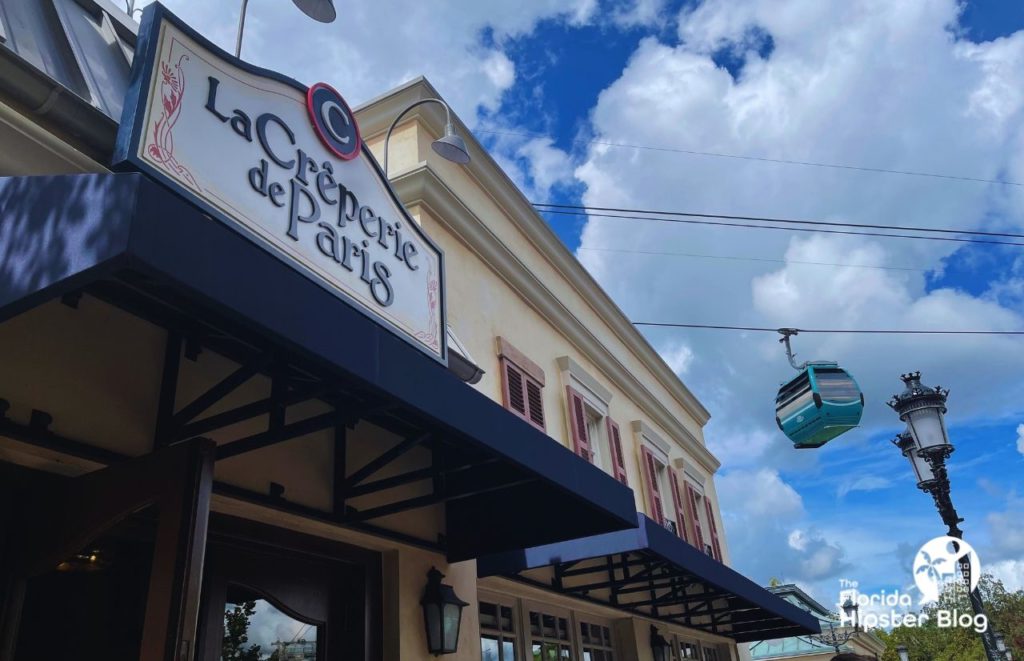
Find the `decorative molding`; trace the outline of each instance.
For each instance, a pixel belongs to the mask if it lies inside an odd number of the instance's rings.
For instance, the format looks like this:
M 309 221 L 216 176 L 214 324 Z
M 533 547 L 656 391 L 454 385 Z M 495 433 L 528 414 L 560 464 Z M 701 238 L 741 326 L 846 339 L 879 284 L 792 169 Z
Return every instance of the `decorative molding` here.
M 543 369 L 537 364 L 517 349 L 502 336 L 496 337 L 497 353 L 500 358 L 505 358 L 513 363 L 542 386 L 545 386 L 545 375 Z
M 721 466 L 718 460 L 616 356 L 603 342 L 552 293 L 527 265 L 522 262 L 455 194 L 437 175 L 426 162 L 394 174 L 391 183 L 400 199 L 408 206 L 422 205 L 437 222 L 441 223 L 523 297 L 525 301 L 554 326 L 579 350 L 585 355 L 660 427 L 664 429 L 703 467 L 712 474 Z
M 649 367 L 658 380 L 702 427 L 709 420 L 710 414 L 659 355 L 538 214 L 533 206 L 457 116 L 452 115 L 458 131 L 466 140 L 471 159 L 464 169 L 506 214 L 516 226 L 541 253 L 594 308 L 621 341 Z M 358 107 L 356 113 L 365 138 L 384 132 L 394 116 L 413 101 L 439 95 L 426 78 L 419 77 Z M 409 115 L 417 119 L 434 136 L 443 135 L 444 113 L 433 104 L 426 104 Z
M 662 462 L 668 467 L 670 464 L 669 457 L 671 448 L 670 444 L 656 432 L 646 423 L 640 420 L 635 420 L 631 422 L 631 427 L 634 433 L 640 436 L 641 440 L 654 449 L 661 455 Z
M 569 356 L 563 356 L 555 359 L 560 371 L 567 373 L 569 377 L 601 403 L 603 404 L 606 411 L 613 396 L 613 393 L 592 376 L 581 366 Z

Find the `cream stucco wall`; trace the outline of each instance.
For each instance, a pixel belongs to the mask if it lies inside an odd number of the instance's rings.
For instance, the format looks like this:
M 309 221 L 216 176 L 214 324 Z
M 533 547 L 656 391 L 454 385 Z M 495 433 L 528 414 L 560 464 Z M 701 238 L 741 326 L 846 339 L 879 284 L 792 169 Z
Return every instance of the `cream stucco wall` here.
M 658 365 L 638 352 L 613 326 L 613 321 L 628 321 L 618 309 L 580 289 L 564 275 L 568 267 L 582 270 L 567 250 L 554 262 L 521 227 L 546 225 L 535 213 L 512 209 L 500 204 L 486 169 L 495 165 L 465 131 L 475 160 L 463 168 L 438 157 L 429 146 L 439 133 L 427 113 L 413 113 L 396 128 L 389 145 L 389 173 L 400 193 L 413 178 L 426 182 L 413 187 L 417 193 L 403 195 L 403 202 L 445 252 L 448 322 L 477 364 L 487 372 L 476 387 L 496 401 L 502 401 L 502 382 L 495 339 L 502 336 L 544 370 L 546 381 L 543 393 L 547 434 L 566 447 L 572 448 L 566 392 L 568 374 L 560 370 L 556 360 L 568 355 L 612 395 L 607 414 L 620 425 L 629 484 L 633 488 L 637 509 L 650 514 L 640 460 L 640 439 L 631 429 L 633 421 L 641 421 L 670 444 L 669 464 L 686 466 L 697 475 L 706 495 L 712 499 L 724 560 L 729 561 L 726 533 L 720 517 L 713 475 L 719 464 L 704 446 L 703 429 L 707 412 L 675 395 L 655 369 Z M 568 322 L 587 330 L 613 355 L 629 378 L 611 373 L 564 328 Z M 375 113 L 390 107 L 387 95 L 357 111 L 368 144 L 378 160 L 383 161 L 383 128 L 374 133 Z M 638 384 L 652 400 L 667 408 L 678 428 L 660 425 L 650 406 L 634 397 Z M 425 198 L 429 195 L 447 195 L 458 200 L 458 213 L 438 208 Z M 533 277 L 531 285 L 511 281 L 504 272 L 515 267 Z M 431 88 L 421 80 L 393 94 L 410 94 L 410 88 L 423 87 L 410 97 L 431 95 Z M 668 484 L 661 484 L 662 499 L 670 518 L 673 507 Z M 509 264 L 498 265 L 496 257 L 481 246 L 493 245 Z M 552 314 L 549 298 L 562 308 Z M 466 230 L 472 225 L 473 239 Z

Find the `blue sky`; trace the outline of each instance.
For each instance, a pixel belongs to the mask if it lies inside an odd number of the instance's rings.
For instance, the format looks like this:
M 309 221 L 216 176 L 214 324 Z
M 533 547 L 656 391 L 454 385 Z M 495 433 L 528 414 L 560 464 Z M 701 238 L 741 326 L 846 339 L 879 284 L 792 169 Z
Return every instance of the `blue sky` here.
M 1024 232 L 1024 187 L 824 168 L 610 146 L 616 143 L 1024 182 L 1024 4 L 1009 0 L 855 0 L 831 3 L 810 0 L 526 0 L 456 4 L 396 0 L 392 3 L 339 3 L 339 26 L 311 25 L 289 6 L 251 6 L 244 57 L 309 82 L 328 80 L 356 105 L 421 73 L 427 76 L 530 199 L 535 201 Z M 955 501 L 985 565 L 1016 587 L 1024 583 L 1024 344 L 1019 339 L 800 335 L 794 346 L 802 357 L 837 359 L 857 376 L 868 400 L 863 426 L 817 451 L 795 452 L 775 428 L 772 407 L 776 387 L 791 374 L 774 336 L 651 328 L 645 335 L 714 415 L 704 434 L 723 464 L 716 481 L 734 565 L 759 582 L 772 576 L 798 582 L 825 603 L 835 599 L 838 578 L 858 579 L 866 589 L 904 589 L 911 580 L 908 564 L 922 541 L 944 532 L 929 497 L 915 489 L 906 462 L 888 442 L 901 426 L 883 402 L 900 389 L 899 373 L 920 368 L 925 382 L 950 387 L 950 425 L 957 449 L 951 460 Z M 745 325 L 855 328 L 1024 329 L 1024 258 L 1019 248 L 755 231 L 581 217 L 549 217 L 552 227 L 633 320 Z M 235 17 L 196 0 L 167 0 L 169 6 L 220 44 L 232 44 Z M 310 49 L 294 49 L 280 37 L 300 29 Z

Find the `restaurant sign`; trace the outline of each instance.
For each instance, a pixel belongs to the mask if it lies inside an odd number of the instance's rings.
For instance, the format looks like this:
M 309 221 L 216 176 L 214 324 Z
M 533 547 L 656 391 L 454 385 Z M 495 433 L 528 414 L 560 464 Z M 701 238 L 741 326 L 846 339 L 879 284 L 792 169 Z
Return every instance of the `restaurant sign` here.
M 132 83 L 119 131 L 115 165 L 142 170 L 192 200 L 219 221 L 225 223 L 438 360 L 446 363 L 443 255 L 404 208 L 361 138 L 354 114 L 338 92 L 323 82 L 307 87 L 283 75 L 249 65 L 211 44 L 156 2 L 144 11 L 132 73 Z

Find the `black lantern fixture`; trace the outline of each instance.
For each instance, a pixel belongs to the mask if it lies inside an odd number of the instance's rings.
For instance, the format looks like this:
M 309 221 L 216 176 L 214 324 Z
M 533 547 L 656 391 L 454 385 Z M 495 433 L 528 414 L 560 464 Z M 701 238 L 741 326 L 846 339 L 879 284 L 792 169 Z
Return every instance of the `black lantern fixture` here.
M 910 462 L 916 478 L 918 488 L 928 492 L 932 491 L 936 486 L 936 478 L 929 460 L 918 452 L 913 437 L 908 430 L 899 434 L 891 441 Z
M 663 636 L 659 632 L 656 626 L 652 625 L 650 628 L 651 638 L 650 642 L 654 661 L 670 661 L 671 657 L 671 643 Z
M 850 596 L 848 596 L 842 606 L 844 612 L 848 619 L 852 619 L 854 623 L 854 629 L 855 631 L 859 630 L 858 613 L 859 615 L 859 605 L 855 603 Z
M 913 439 L 917 451 L 925 455 L 941 455 L 945 458 L 951 454 L 953 449 L 950 444 L 944 418 L 949 390 L 937 386 L 933 388 L 923 385 L 920 380 L 920 371 L 901 375 L 901 379 L 906 387 L 903 392 L 894 396 L 888 403 L 905 423 Z
M 922 384 L 920 371 L 900 375 L 906 390 L 893 396 L 888 404 L 907 426 L 907 430 L 892 441 L 910 461 L 914 471 L 918 487 L 931 495 L 950 538 L 963 539 L 963 533 L 959 526 L 964 520 L 958 516 L 950 496 L 950 483 L 945 462 L 953 452 L 944 418 L 949 390 L 938 386 L 930 387 Z M 979 632 L 988 661 L 1001 661 L 1002 657 L 990 630 Z M 976 615 L 985 615 L 984 605 L 979 591 L 975 588 L 969 592 L 972 609 Z M 971 576 L 972 569 L 968 555 L 959 561 L 961 573 L 966 577 Z
M 909 661 L 909 656 L 907 647 L 901 644 L 897 646 L 896 650 L 899 657 L 900 661 Z
M 441 582 L 445 576 L 433 566 L 427 574 L 428 580 L 420 603 L 423 608 L 427 639 L 428 652 L 434 656 L 455 653 L 458 646 L 462 609 L 469 604 L 461 600 L 455 593 L 452 587 Z

